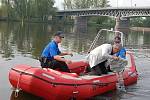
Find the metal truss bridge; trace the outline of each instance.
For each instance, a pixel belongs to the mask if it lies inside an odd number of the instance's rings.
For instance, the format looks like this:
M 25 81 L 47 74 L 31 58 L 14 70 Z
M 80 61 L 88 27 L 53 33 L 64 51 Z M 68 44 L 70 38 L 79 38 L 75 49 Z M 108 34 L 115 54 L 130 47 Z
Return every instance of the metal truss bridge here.
M 67 10 L 63 10 L 57 11 L 57 16 L 105 16 L 120 17 L 145 17 L 150 16 L 150 7 L 125 7 L 119 8 L 121 7 L 117 8 L 119 7 L 106 7 L 108 8 L 103 8 L 87 9 L 81 9 Z

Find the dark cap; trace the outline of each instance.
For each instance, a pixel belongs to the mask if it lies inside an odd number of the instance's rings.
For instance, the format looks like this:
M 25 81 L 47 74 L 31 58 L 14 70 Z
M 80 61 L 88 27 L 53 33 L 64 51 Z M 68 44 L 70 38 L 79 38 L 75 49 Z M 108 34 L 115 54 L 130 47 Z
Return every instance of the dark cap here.
M 58 36 L 62 38 L 64 38 L 63 32 L 61 31 L 57 31 L 54 35 L 54 36 Z
M 114 43 L 120 43 L 121 42 L 121 38 L 118 36 L 117 35 L 114 39 Z

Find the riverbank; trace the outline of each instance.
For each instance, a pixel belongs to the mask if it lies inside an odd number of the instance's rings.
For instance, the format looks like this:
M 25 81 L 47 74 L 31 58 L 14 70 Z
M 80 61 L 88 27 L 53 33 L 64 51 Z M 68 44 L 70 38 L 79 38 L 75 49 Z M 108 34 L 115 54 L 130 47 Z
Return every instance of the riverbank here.
M 136 31 L 146 32 L 150 32 L 150 28 L 148 27 L 132 27 L 129 29 Z
M 40 18 L 36 18 L 24 19 L 25 20 L 12 18 L 4 17 L 0 17 L 0 21 L 11 22 L 22 22 L 35 23 L 43 23 L 52 22 L 54 20 L 43 20 Z

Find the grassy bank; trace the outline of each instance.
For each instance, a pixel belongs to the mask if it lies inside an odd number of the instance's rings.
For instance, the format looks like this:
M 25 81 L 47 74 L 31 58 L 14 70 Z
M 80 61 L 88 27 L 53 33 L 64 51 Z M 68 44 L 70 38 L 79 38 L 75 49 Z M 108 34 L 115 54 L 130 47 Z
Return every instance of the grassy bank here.
M 144 32 L 142 31 L 146 32 L 150 32 L 150 27 L 132 27 L 129 29 L 136 31 L 141 31 Z

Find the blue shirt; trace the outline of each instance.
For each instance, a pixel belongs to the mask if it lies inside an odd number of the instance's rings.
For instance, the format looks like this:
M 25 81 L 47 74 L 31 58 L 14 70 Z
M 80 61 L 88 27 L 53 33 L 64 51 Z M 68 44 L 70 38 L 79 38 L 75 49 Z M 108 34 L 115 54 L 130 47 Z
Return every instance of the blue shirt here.
M 117 51 L 116 56 L 121 58 L 126 59 L 126 52 L 125 48 L 123 48 L 118 52 Z
M 61 53 L 58 47 L 58 44 L 53 40 L 50 42 L 49 43 L 44 49 L 42 53 L 41 57 L 45 57 L 49 59 L 50 60 L 54 58 L 54 56 L 59 55 Z

